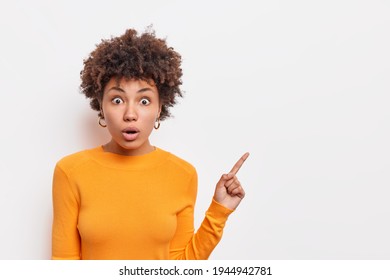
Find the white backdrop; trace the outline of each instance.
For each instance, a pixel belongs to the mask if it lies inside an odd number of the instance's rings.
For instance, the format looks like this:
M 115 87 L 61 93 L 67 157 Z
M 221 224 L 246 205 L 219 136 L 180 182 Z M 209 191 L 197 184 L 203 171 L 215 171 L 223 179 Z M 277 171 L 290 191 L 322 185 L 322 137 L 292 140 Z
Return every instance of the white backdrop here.
M 183 60 L 185 98 L 172 110 L 174 117 L 162 123 L 161 128 L 152 137 L 152 143 L 189 161 L 197 168 L 199 175 L 199 188 L 195 223 L 199 225 L 212 197 L 215 184 L 223 172 L 227 172 L 245 151 L 252 153 L 238 175 L 247 192 L 247 196 L 235 213 L 230 217 L 222 240 L 212 255 L 211 259 L 390 259 L 390 253 L 390 109 L 390 3 L 377 0 L 281 1 L 98 1 L 0 0 L 0 93 L 1 147 L 0 176 L 0 259 L 49 259 L 51 247 L 51 183 L 54 164 L 64 155 L 103 144 L 109 139 L 107 133 L 97 125 L 97 113 L 89 109 L 89 102 L 79 92 L 79 75 L 83 60 L 101 39 L 123 34 L 128 27 L 142 31 L 152 23 L 159 37 L 166 37 L 169 44 L 182 54 Z

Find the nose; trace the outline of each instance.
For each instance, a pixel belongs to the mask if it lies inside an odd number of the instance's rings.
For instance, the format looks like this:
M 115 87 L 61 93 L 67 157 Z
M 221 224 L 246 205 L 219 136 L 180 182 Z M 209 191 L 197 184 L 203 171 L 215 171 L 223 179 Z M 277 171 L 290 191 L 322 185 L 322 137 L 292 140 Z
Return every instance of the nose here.
M 135 121 L 139 118 L 138 117 L 135 106 L 130 104 L 126 107 L 126 111 L 124 113 L 124 121 L 128 122 Z

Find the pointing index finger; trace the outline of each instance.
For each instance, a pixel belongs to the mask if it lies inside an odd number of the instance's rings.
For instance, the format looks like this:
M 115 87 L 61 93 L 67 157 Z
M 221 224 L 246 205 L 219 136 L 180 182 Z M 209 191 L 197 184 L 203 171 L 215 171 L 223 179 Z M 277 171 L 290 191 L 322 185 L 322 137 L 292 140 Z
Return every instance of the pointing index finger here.
M 248 152 L 246 153 L 238 160 L 229 173 L 233 173 L 234 175 L 238 172 L 245 161 L 249 156 L 249 153 Z

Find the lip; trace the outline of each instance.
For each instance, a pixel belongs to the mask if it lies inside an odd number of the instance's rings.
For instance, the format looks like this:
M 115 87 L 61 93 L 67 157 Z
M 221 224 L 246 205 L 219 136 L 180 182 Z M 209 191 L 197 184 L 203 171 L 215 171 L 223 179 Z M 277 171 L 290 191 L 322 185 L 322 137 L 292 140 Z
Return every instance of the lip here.
M 140 132 L 136 127 L 128 127 L 123 130 L 122 129 L 122 134 L 125 140 L 128 141 L 133 141 L 139 136 Z M 134 133 L 129 133 L 130 131 Z

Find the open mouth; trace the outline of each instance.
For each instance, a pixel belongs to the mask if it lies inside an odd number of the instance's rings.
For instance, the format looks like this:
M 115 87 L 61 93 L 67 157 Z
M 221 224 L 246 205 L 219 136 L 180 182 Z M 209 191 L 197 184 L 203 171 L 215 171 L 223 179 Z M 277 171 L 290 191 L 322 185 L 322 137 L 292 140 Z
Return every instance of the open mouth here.
M 139 130 L 135 128 L 128 128 L 124 130 L 123 129 L 123 133 L 130 134 L 135 134 L 139 132 Z
M 129 127 L 131 128 L 127 128 L 122 131 L 123 133 L 124 139 L 127 141 L 132 141 L 138 138 L 140 132 L 137 128 Z

